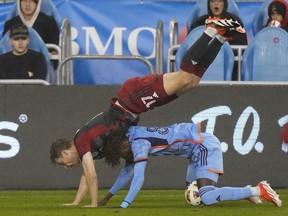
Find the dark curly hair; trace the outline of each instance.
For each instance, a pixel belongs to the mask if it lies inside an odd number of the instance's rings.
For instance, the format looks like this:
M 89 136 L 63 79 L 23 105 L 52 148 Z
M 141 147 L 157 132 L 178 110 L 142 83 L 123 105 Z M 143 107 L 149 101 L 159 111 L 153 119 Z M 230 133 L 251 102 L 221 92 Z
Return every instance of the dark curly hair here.
M 127 129 L 127 128 L 120 127 L 111 131 L 111 132 L 105 139 L 103 145 L 103 152 L 105 159 L 105 163 L 106 163 L 113 168 L 115 168 L 120 165 L 120 152 L 122 144 L 123 141 L 127 139 L 126 135 Z

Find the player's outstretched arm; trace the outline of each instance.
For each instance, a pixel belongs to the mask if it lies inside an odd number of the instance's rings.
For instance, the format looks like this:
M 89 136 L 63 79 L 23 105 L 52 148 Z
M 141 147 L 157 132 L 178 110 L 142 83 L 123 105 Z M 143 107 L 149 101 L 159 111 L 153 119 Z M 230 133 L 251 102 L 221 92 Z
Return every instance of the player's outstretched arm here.
M 145 170 L 147 162 L 148 161 L 143 161 L 136 163 L 134 166 L 134 176 L 129 189 L 128 193 L 125 198 L 125 199 L 120 206 L 122 208 L 126 208 L 132 203 L 136 196 L 138 194 L 142 187 L 144 182 Z
M 62 205 L 69 206 L 75 206 L 79 205 L 85 195 L 87 194 L 88 190 L 88 186 L 86 180 L 84 172 L 81 177 L 77 193 L 75 199 L 72 203 L 66 203 Z
M 93 158 L 91 152 L 88 152 L 83 156 L 82 161 L 83 171 L 84 171 L 86 182 L 90 196 L 91 200 L 91 204 L 89 205 L 83 206 L 86 207 L 97 207 L 98 203 L 97 204 L 98 192 L 98 181 L 96 171 L 94 164 Z
M 134 163 L 127 163 L 126 161 L 125 167 L 122 168 L 116 181 L 107 194 L 103 199 L 98 202 L 98 206 L 102 206 L 106 205 L 111 198 L 123 187 L 124 187 L 129 180 L 132 176 L 134 172 Z
M 98 206 L 102 206 L 106 205 L 109 201 L 114 195 L 115 194 L 113 194 L 109 192 L 108 192 L 104 198 L 98 202 Z

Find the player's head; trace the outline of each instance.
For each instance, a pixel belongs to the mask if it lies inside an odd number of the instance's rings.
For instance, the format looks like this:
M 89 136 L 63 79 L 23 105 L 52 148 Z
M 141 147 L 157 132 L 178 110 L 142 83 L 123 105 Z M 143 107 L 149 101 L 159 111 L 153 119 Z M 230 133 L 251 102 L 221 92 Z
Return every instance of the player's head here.
M 121 127 L 111 131 L 111 132 L 105 139 L 103 145 L 103 151 L 105 159 L 105 161 L 109 166 L 113 167 L 117 167 L 120 163 L 120 158 L 123 158 L 127 160 L 130 159 L 131 155 L 131 150 L 130 145 L 126 136 L 127 129 Z
M 26 53 L 30 42 L 29 37 L 28 27 L 22 24 L 15 24 L 17 25 L 13 25 L 10 29 L 9 42 L 13 48 L 13 54 L 16 55 L 22 55 Z
M 58 139 L 53 142 L 50 148 L 50 158 L 53 164 L 63 165 L 65 168 L 69 168 L 77 166 L 80 164 L 80 158 L 76 148 L 73 141 L 74 140 L 62 138 L 60 139 Z

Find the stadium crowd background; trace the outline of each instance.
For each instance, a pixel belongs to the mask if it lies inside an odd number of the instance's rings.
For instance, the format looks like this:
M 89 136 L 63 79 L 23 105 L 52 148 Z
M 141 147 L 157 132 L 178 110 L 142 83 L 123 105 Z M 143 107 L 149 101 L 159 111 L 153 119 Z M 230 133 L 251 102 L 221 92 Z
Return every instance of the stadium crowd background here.
M 72 41 L 70 54 L 96 56 L 111 55 L 124 56 L 139 55 L 152 64 L 154 72 L 160 73 L 167 72 L 168 51 L 171 46 L 171 37 L 170 24 L 171 20 L 176 20 L 180 38 L 189 16 L 197 1 L 182 1 L 140 0 L 134 1 L 124 0 L 118 1 L 112 0 L 108 2 L 101 0 L 96 1 L 88 0 L 79 1 L 75 0 L 66 1 L 60 0 L 52 0 L 59 13 L 61 20 L 68 19 L 71 23 L 71 37 Z M 114 63 L 107 64 L 107 60 L 78 60 L 74 59 L 74 66 L 67 79 L 73 79 L 70 83 L 79 84 L 120 84 L 130 77 L 148 75 L 151 71 L 146 62 L 140 61 L 120 60 L 109 60 Z M 240 17 L 244 22 L 250 43 L 254 38 L 252 28 L 252 21 L 263 1 L 244 1 L 235 1 L 240 11 Z M 15 1 L 4 1 L 0 6 L 0 31 L 1 31 L 8 12 Z M 163 24 L 161 29 L 164 39 L 160 38 L 160 46 L 157 42 L 157 28 L 160 20 Z M 157 51 L 157 46 L 160 47 L 160 55 Z

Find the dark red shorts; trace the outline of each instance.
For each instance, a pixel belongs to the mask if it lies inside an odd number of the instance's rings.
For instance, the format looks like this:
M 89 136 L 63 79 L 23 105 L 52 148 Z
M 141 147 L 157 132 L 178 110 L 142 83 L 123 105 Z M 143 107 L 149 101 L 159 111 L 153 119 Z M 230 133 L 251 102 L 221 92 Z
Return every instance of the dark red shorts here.
M 168 96 L 164 89 L 163 80 L 163 74 L 157 75 L 159 74 L 152 74 L 147 76 L 141 77 L 131 78 L 124 82 L 118 92 L 118 102 L 126 109 L 131 112 L 138 114 L 145 112 L 158 106 L 164 105 L 177 98 L 177 96 L 175 95 Z

